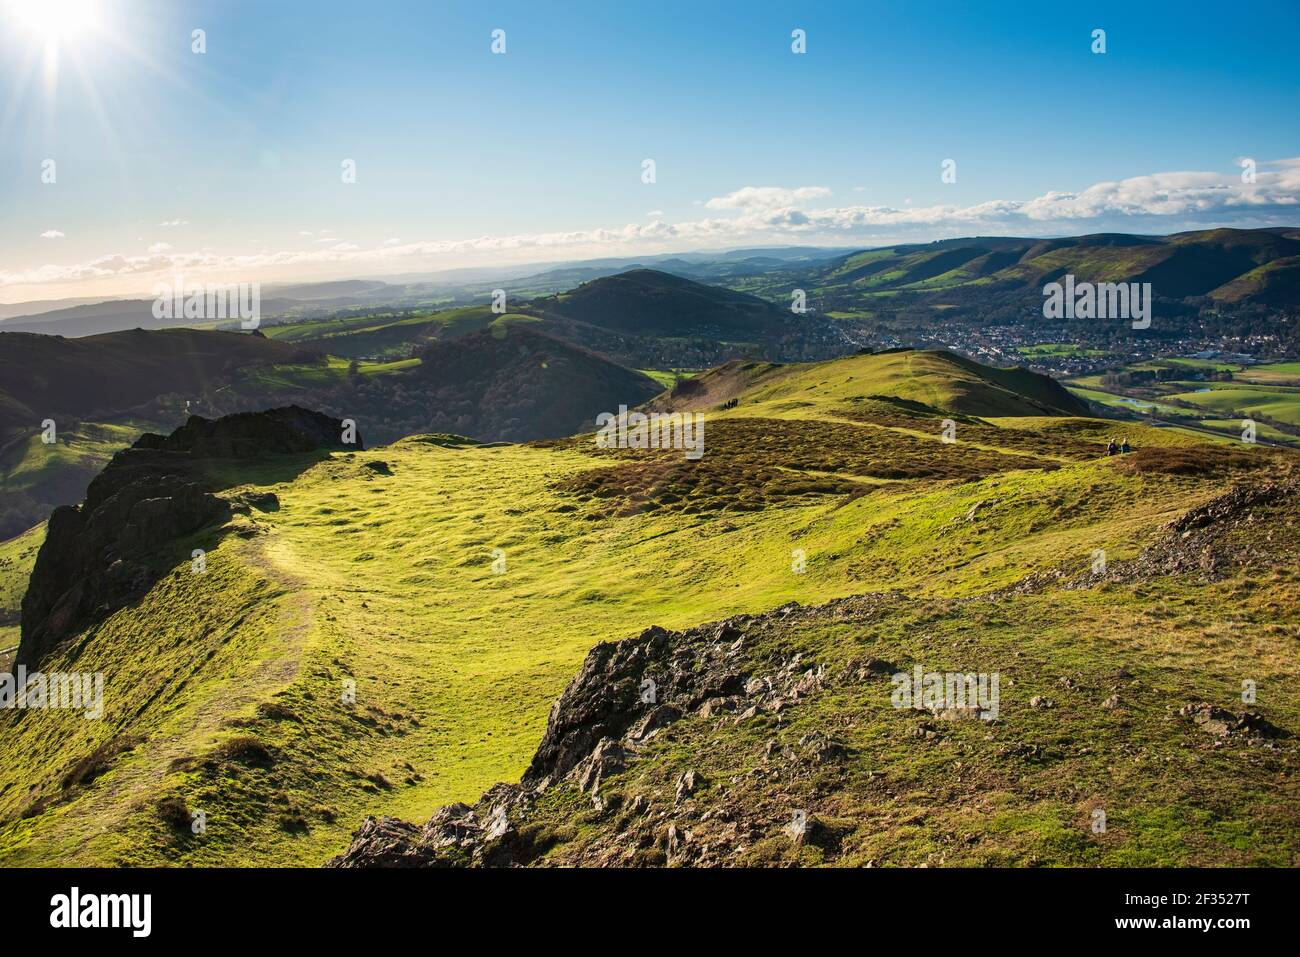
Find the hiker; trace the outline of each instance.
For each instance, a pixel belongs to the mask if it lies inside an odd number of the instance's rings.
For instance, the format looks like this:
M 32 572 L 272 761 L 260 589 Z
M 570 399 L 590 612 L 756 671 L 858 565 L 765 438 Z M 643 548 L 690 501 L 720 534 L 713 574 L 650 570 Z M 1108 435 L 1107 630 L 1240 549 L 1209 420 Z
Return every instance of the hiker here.
M 1126 454 L 1132 451 L 1132 449 L 1128 441 L 1127 437 L 1124 437 L 1121 442 L 1120 451 L 1121 454 Z
M 1114 438 L 1111 438 L 1106 448 L 1106 453 L 1107 457 L 1116 455 L 1118 451 L 1118 447 Z

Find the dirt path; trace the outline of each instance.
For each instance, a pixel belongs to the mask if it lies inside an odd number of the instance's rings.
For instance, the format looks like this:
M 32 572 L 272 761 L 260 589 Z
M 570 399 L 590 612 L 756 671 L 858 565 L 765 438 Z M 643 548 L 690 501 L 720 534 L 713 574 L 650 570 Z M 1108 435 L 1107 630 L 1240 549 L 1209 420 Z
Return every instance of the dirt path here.
M 228 539 L 225 547 L 233 547 L 232 557 L 260 571 L 273 586 L 273 591 L 246 606 L 226 630 L 235 631 L 268 600 L 276 605 L 277 623 L 255 667 L 226 677 L 218 690 L 207 692 L 164 720 L 163 725 L 88 792 L 71 806 L 58 824 L 58 841 L 67 845 L 63 863 L 76 866 L 84 856 L 102 864 L 105 850 L 98 841 L 124 831 L 141 803 L 158 796 L 175 761 L 206 752 L 229 718 L 269 699 L 296 679 L 317 608 L 312 594 L 267 553 L 277 547 L 272 537 L 261 536 L 246 543 Z M 174 674 L 169 686 L 186 683 L 201 672 L 209 656 L 196 655 L 191 669 Z M 33 839 L 49 839 L 38 830 Z

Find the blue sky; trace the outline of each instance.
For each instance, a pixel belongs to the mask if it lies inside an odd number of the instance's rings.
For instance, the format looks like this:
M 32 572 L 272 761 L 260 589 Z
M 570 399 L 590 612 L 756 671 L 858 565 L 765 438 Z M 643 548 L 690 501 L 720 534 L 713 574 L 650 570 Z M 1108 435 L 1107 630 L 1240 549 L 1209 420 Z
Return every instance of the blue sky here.
M 296 0 L 0 0 L 0 301 L 145 291 L 162 272 L 216 280 L 369 276 L 453 267 L 771 244 L 871 245 L 981 233 L 1061 235 L 1111 229 L 1161 233 L 1209 225 L 1300 224 L 1300 76 L 1294 52 L 1300 31 L 1298 4 L 909 2 L 904 3 L 544 2 L 519 3 Z M 30 5 L 65 12 L 62 22 L 31 23 Z M 1256 183 L 1240 183 L 1242 157 L 1258 162 Z M 491 54 L 491 31 L 506 30 L 506 55 Z M 194 28 L 206 30 L 206 54 L 190 50 Z M 1106 53 L 1091 52 L 1094 28 L 1106 29 Z M 795 28 L 807 33 L 807 53 L 790 51 Z M 944 159 L 956 160 L 956 182 L 940 182 Z M 344 159 L 356 161 L 356 183 L 341 182 Z M 641 182 L 645 158 L 655 160 L 656 182 Z M 56 183 L 40 179 L 46 159 L 56 160 Z

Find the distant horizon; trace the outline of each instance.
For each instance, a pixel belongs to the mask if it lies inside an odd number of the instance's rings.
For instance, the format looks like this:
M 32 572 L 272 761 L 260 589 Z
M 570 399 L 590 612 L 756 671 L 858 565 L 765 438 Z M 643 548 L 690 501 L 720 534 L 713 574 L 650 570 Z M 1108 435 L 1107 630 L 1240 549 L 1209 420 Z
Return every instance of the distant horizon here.
M 1248 230 L 1300 230 L 1298 223 L 1255 227 L 1217 226 L 1163 233 L 1138 233 L 1110 230 L 1036 236 L 1009 234 L 973 234 L 937 239 L 866 245 L 841 245 L 801 244 L 784 242 L 760 245 L 747 244 L 713 249 L 683 249 L 636 256 L 601 256 L 578 259 L 532 260 L 491 265 L 452 267 L 443 269 L 382 274 L 346 274 L 327 278 L 305 277 L 278 279 L 262 283 L 264 289 L 352 282 L 379 282 L 395 285 L 439 282 L 438 278 L 459 273 L 485 273 L 484 280 L 495 271 L 520 272 L 520 279 L 562 268 L 576 268 L 603 262 L 617 262 L 630 268 L 638 260 L 652 261 L 690 256 L 724 256 L 743 251 L 761 252 L 766 249 L 805 250 L 812 252 L 841 252 L 846 255 L 883 248 L 985 239 L 1006 240 L 1044 240 L 1076 239 L 1096 235 L 1121 235 L 1162 240 L 1175 235 L 1219 229 Z M 82 296 L 59 296 L 43 299 L 0 299 L 0 306 L 67 304 L 59 308 L 119 301 L 147 300 L 153 296 L 148 286 L 124 293 Z M 33 313 L 0 317 L 0 330 L 4 323 Z M 167 274 L 152 279 L 150 284 L 169 281 Z

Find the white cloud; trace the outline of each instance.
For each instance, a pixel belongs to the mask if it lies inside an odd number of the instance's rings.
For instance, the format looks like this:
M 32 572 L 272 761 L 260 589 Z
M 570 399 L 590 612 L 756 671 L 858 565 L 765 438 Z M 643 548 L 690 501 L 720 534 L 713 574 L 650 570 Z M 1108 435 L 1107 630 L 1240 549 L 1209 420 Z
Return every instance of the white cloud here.
M 189 220 L 174 219 L 172 220 L 167 220 L 156 224 L 158 227 L 169 228 L 189 225 Z
M 151 254 L 157 254 L 169 251 L 173 248 L 170 243 L 163 242 L 159 242 L 151 245 L 147 248 L 147 252 Z
M 47 239 L 58 239 L 65 238 L 65 234 L 63 232 L 56 229 L 51 229 L 45 231 L 40 234 L 40 238 Z
M 813 202 L 831 195 L 826 187 L 744 187 L 703 204 L 726 215 L 668 223 L 660 221 L 590 229 L 407 242 L 392 238 L 367 249 L 332 235 L 305 248 L 234 255 L 207 249 L 182 254 L 156 243 L 146 256 L 107 255 L 81 264 L 50 264 L 20 272 L 0 272 L 0 286 L 103 282 L 180 271 L 191 277 L 227 281 L 314 274 L 337 276 L 455 267 L 459 265 L 519 262 L 787 242 L 869 246 L 961 235 L 1060 235 L 1096 231 L 1168 232 L 1216 226 L 1300 225 L 1300 158 L 1258 164 L 1255 183 L 1241 183 L 1240 172 L 1166 172 L 1095 184 L 1077 192 L 1056 190 L 1025 200 L 993 199 L 967 206 L 945 205 L 891 207 L 884 205 L 815 206 Z
M 712 198 L 705 203 L 706 208 L 723 210 L 728 209 L 737 209 L 742 210 L 787 207 L 802 201 L 821 198 L 831 195 L 831 191 L 826 187 L 808 186 L 790 189 L 778 187 L 757 187 L 747 186 L 720 197 Z

